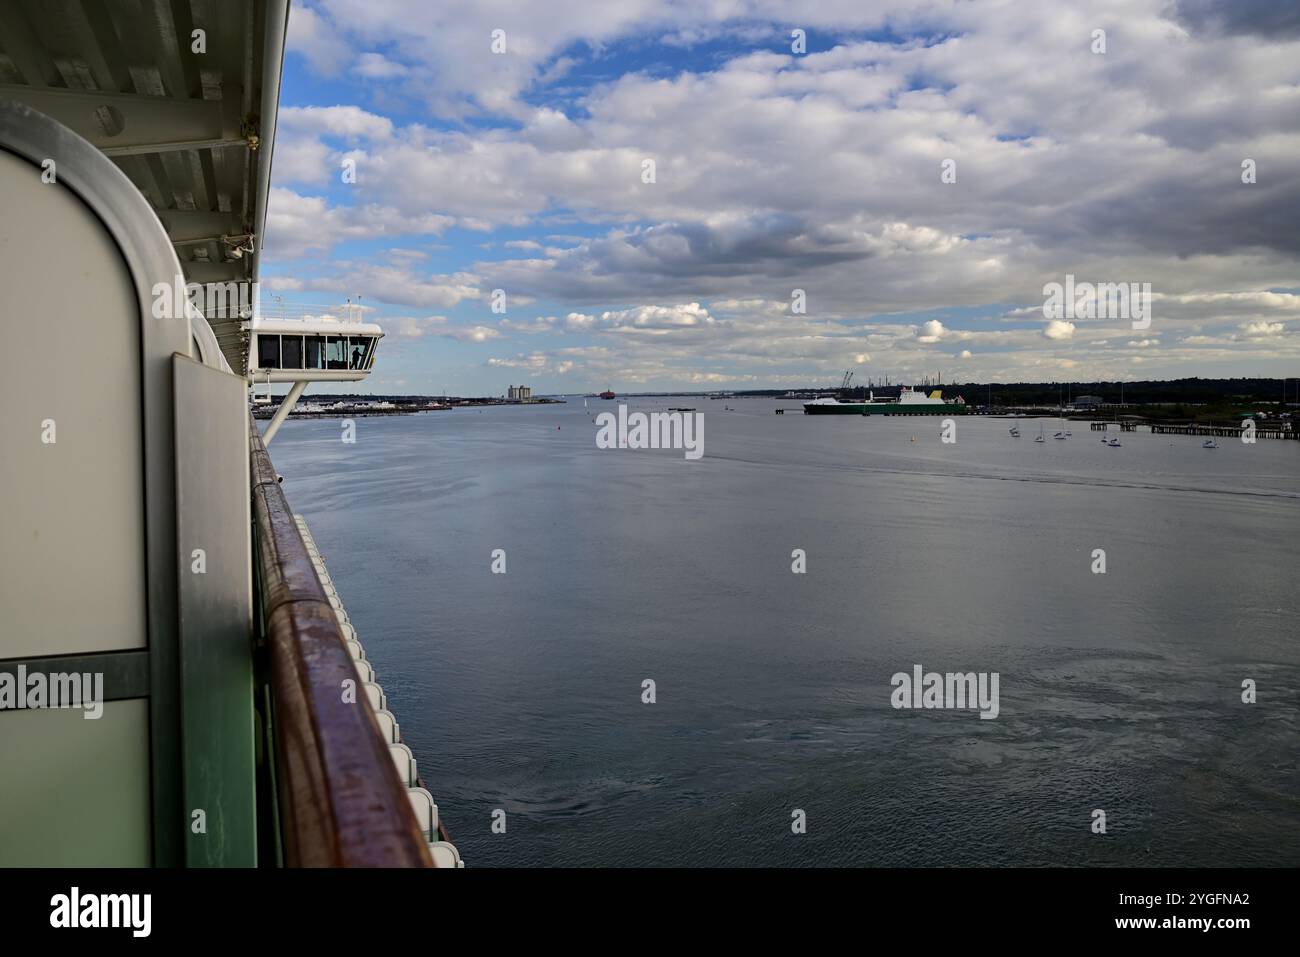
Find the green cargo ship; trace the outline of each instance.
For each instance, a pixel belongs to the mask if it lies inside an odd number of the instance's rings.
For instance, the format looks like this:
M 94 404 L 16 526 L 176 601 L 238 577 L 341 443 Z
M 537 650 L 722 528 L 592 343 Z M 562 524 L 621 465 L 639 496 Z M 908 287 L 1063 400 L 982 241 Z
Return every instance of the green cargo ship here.
M 803 406 L 805 414 L 902 415 L 962 415 L 967 413 L 967 406 L 961 396 L 951 400 L 943 399 L 940 390 L 935 390 L 928 395 L 905 387 L 896 398 L 878 399 L 870 392 L 867 401 L 845 402 L 833 397 L 825 397 L 806 402 Z

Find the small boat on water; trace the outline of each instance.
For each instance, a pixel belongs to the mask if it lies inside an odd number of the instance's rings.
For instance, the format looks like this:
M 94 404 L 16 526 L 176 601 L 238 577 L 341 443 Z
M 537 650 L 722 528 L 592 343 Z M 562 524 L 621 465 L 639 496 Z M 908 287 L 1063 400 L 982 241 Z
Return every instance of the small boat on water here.
M 1040 434 L 1033 440 L 1037 443 L 1041 443 L 1045 442 L 1045 437 L 1043 433 L 1043 427 L 1040 421 Z
M 1112 437 L 1107 443 L 1108 446 L 1113 447 L 1121 447 L 1121 443 L 1118 437 Z
M 1208 449 L 1217 449 L 1218 445 L 1216 440 L 1212 438 L 1204 440 L 1201 448 Z

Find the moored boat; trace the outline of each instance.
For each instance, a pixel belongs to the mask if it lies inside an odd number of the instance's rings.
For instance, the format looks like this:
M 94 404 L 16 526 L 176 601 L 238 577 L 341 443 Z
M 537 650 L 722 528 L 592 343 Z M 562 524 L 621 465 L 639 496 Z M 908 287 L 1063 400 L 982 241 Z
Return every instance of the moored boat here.
M 877 398 L 870 392 L 866 401 L 842 401 L 835 397 L 824 397 L 812 400 L 803 404 L 805 414 L 911 415 L 943 415 L 966 414 L 967 406 L 962 398 L 944 399 L 938 389 L 928 394 L 904 387 L 897 398 Z

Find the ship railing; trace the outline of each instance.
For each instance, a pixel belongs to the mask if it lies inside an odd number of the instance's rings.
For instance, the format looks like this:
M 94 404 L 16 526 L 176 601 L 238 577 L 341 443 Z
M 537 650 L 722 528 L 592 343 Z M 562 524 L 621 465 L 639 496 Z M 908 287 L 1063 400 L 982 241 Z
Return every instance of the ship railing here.
M 295 515 L 295 520 L 319 579 L 340 623 L 340 627 L 354 665 L 365 688 L 379 725 L 420 826 L 422 834 L 426 839 L 436 867 L 464 867 L 464 862 L 441 821 L 437 805 L 419 774 L 416 759 L 409 746 L 403 742 L 398 722 L 392 712 L 388 710 L 387 700 L 373 666 L 367 658 L 354 626 L 350 621 L 324 560 L 305 519 L 300 515 Z
M 361 683 L 338 618 L 319 579 L 256 425 L 250 429 L 256 615 L 265 652 L 265 693 L 269 710 L 270 785 L 278 824 L 279 852 L 286 866 L 325 867 L 433 867 L 427 841 L 396 768 L 369 699 Z
M 293 321 L 330 321 L 355 324 L 369 321 L 366 316 L 372 312 L 374 307 L 365 307 L 353 302 L 325 304 L 290 301 L 285 301 L 277 297 L 262 296 L 258 301 L 256 318 L 260 320 Z

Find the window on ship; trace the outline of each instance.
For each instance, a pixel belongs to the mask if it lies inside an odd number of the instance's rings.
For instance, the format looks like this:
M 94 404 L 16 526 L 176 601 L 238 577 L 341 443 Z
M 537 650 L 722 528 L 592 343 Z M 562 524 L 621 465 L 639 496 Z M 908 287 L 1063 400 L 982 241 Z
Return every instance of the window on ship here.
M 324 336 L 306 336 L 305 341 L 305 358 L 304 369 L 325 369 L 326 344 Z
M 364 369 L 368 368 L 370 355 L 373 349 L 374 338 L 369 336 L 352 336 L 351 341 L 351 369 Z
M 288 369 L 303 369 L 303 336 L 281 336 L 281 354 L 282 367 Z
M 258 367 L 264 369 L 276 369 L 281 368 L 280 353 L 280 337 L 276 335 L 267 335 L 263 334 L 258 336 Z
M 327 340 L 327 368 L 331 370 L 346 370 L 348 366 L 348 339 L 344 336 L 329 336 Z

